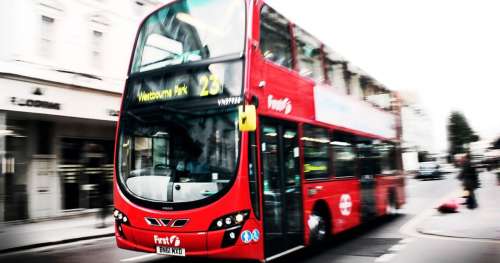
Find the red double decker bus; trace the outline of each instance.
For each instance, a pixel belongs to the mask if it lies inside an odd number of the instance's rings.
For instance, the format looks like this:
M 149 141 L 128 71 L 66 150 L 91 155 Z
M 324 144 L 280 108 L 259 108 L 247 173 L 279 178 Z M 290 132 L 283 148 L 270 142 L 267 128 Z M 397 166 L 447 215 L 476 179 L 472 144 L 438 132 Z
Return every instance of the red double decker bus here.
M 341 232 L 393 211 L 404 203 L 404 178 L 401 171 L 399 117 L 396 96 L 361 71 L 355 68 L 314 37 L 289 21 L 261 0 L 180 0 L 170 2 L 149 15 L 141 24 L 135 44 L 125 88 L 116 139 L 114 194 L 117 244 L 121 248 L 177 256 L 202 256 L 237 259 L 270 260 L 308 245 L 321 242 L 328 236 Z

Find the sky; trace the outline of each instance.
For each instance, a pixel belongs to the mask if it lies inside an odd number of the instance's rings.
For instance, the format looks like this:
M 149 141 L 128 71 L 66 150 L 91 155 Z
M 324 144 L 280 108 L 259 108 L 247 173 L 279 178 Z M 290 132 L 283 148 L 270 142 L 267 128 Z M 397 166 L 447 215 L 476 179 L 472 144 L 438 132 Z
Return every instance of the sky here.
M 292 21 L 308 31 L 357 66 L 392 90 L 407 90 L 417 92 L 420 103 L 432 119 L 435 147 L 436 151 L 445 151 L 447 147 L 446 127 L 448 116 L 452 110 L 462 111 L 473 129 L 482 139 L 491 140 L 500 136 L 500 66 L 500 1 L 474 0 L 420 0 L 416 1 L 404 0 L 309 0 L 305 1 L 293 0 L 267 0 L 269 4 Z

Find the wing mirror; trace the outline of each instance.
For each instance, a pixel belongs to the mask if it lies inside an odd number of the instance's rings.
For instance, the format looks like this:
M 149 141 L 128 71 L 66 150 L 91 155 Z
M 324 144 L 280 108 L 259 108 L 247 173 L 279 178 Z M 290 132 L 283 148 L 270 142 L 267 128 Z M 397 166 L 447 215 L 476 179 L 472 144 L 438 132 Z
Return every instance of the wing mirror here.
M 239 130 L 243 132 L 248 131 L 255 131 L 256 129 L 256 110 L 255 105 L 246 105 L 242 106 L 239 106 L 239 112 L 238 116 L 239 122 Z

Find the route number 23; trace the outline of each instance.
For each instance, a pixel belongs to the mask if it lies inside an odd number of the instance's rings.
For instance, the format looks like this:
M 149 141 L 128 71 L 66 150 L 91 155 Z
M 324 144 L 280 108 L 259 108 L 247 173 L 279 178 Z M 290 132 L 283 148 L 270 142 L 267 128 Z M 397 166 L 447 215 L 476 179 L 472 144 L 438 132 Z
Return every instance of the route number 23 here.
M 202 97 L 212 95 L 216 95 L 222 93 L 222 86 L 219 79 L 216 75 L 203 75 L 200 79 L 201 88 L 200 97 Z

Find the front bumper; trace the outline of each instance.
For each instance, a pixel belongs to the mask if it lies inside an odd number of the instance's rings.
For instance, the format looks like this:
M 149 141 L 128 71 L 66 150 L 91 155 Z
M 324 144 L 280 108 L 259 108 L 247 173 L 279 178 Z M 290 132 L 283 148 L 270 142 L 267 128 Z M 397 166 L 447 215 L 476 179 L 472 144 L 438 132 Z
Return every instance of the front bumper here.
M 263 260 L 263 242 L 262 238 L 246 243 L 242 241 L 241 234 L 246 230 L 252 231 L 258 227 L 253 220 L 249 220 L 244 225 L 236 238 L 234 245 L 224 247 L 223 242 L 225 230 L 199 232 L 191 233 L 155 231 L 134 228 L 133 226 L 121 225 L 122 231 L 116 230 L 115 235 L 118 247 L 125 249 L 152 253 L 156 253 L 156 246 L 176 246 L 185 249 L 186 256 L 191 257 L 206 257 L 230 259 L 238 259 Z M 178 243 L 174 242 L 179 239 Z

